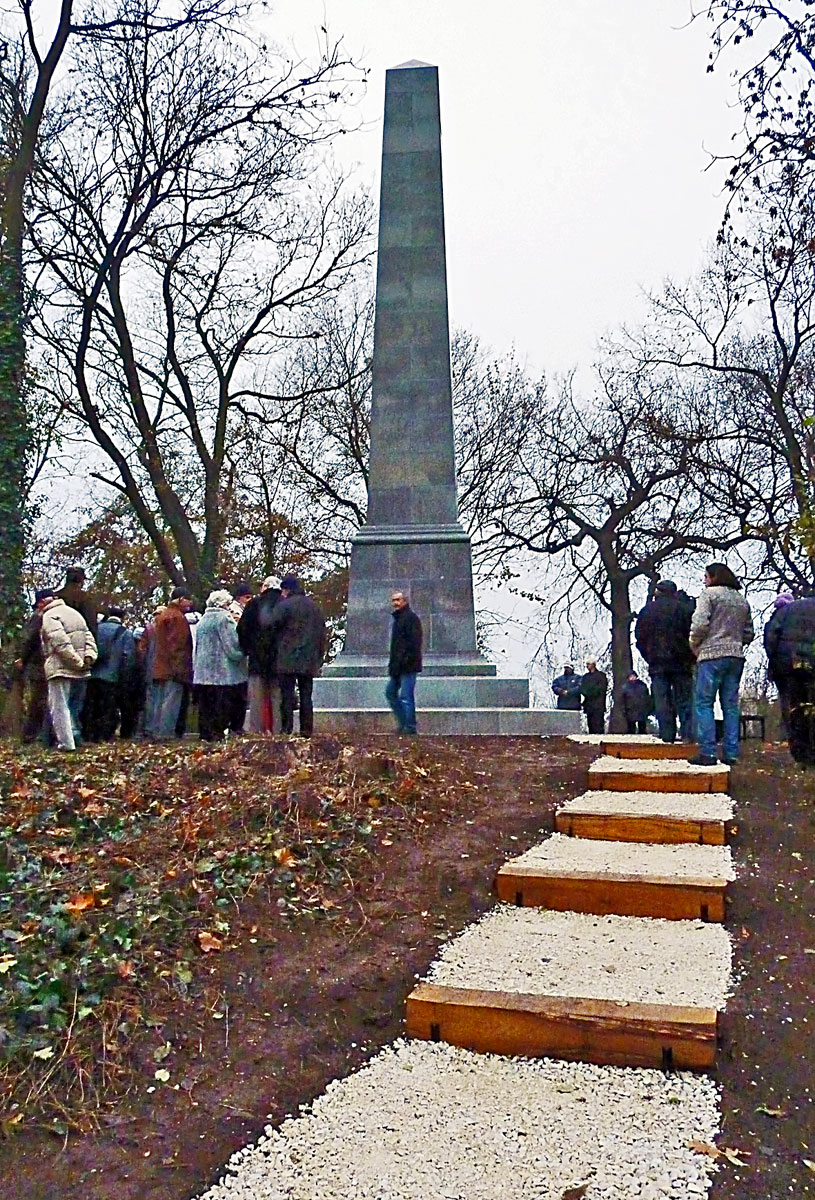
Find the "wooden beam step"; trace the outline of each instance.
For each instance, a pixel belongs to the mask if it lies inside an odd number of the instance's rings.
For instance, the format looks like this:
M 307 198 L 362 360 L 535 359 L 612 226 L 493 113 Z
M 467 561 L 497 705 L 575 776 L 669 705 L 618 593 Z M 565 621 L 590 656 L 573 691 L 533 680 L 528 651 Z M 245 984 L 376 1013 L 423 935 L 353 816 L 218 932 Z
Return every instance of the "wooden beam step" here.
M 698 745 L 687 743 L 643 742 L 636 742 L 632 738 L 632 742 L 602 742 L 600 746 L 601 752 L 605 755 L 622 759 L 657 760 L 686 760 L 697 755 L 699 751 Z
M 442 1042 L 479 1052 L 532 1057 L 545 1056 L 595 1064 L 700 1070 L 715 1065 L 718 1013 L 713 1009 L 627 1003 L 592 999 L 511 993 L 419 984 L 406 1000 L 406 1032 L 411 1037 Z
M 590 789 L 601 791 L 639 791 L 692 793 L 727 792 L 729 788 L 730 768 L 724 765 L 705 767 L 692 766 L 684 760 L 667 761 L 636 759 L 623 759 L 607 755 L 592 763 L 588 771 L 588 782 Z
M 496 878 L 496 891 L 500 900 L 522 906 L 536 906 L 561 911 L 686 919 L 697 919 L 720 922 L 724 920 L 726 879 L 713 877 L 704 878 L 636 875 L 599 871 L 559 869 L 532 862 L 515 861 L 501 866 Z
M 556 831 L 569 836 L 592 839 L 665 844 L 694 843 L 712 845 L 725 845 L 728 834 L 728 823 L 733 819 L 733 806 L 728 797 L 720 793 L 701 794 L 603 791 L 589 791 L 556 809 L 554 822 Z

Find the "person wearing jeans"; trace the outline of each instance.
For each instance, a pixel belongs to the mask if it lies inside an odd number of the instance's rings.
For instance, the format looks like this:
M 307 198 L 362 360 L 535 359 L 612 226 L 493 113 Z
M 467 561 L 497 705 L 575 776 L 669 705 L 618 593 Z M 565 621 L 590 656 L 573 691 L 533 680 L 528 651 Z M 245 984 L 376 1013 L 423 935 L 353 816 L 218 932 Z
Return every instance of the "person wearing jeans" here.
M 152 671 L 153 705 L 149 724 L 145 722 L 145 734 L 158 740 L 168 740 L 184 734 L 178 732 L 178 723 L 185 691 L 192 683 L 193 651 L 193 640 L 186 614 L 193 608 L 192 595 L 186 588 L 180 586 L 173 589 L 169 603 L 157 613 L 153 626 L 153 636 L 155 640 L 155 653 Z
M 410 607 L 407 599 L 402 591 L 394 591 L 391 597 L 392 621 L 388 670 L 389 679 L 385 691 L 386 698 L 396 719 L 399 733 L 414 736 L 417 732 L 415 701 L 416 675 L 422 671 L 422 626 L 419 617 Z
M 755 636 L 748 602 L 740 595 L 740 582 L 724 563 L 712 563 L 705 571 L 705 588 L 697 601 L 690 627 L 689 644 L 697 659 L 695 697 L 696 723 L 699 755 L 689 761 L 694 765 L 707 766 L 717 764 L 714 705 L 718 693 L 724 717 L 723 760 L 729 765 L 738 761 L 740 724 L 739 701 L 739 685 L 744 666 L 744 648 Z

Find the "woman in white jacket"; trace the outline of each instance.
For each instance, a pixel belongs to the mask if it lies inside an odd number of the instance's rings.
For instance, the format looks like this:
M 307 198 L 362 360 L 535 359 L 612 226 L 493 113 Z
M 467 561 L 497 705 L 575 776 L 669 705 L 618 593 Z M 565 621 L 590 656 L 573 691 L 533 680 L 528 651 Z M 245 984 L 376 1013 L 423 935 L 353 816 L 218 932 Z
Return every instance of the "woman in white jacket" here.
M 49 711 L 58 747 L 63 750 L 74 751 L 80 734 L 81 716 L 90 671 L 97 658 L 97 645 L 83 616 L 45 588 L 36 594 L 36 609 L 42 616 L 41 638 L 45 674 L 47 682 Z
M 695 700 L 699 755 L 690 761 L 696 765 L 712 765 L 717 764 L 714 707 L 717 694 L 720 700 L 723 716 L 723 761 L 733 765 L 738 759 L 740 737 L 739 686 L 744 666 L 744 647 L 753 640 L 754 632 L 749 605 L 740 593 L 740 582 L 724 563 L 712 563 L 706 569 L 704 590 L 697 601 L 691 623 L 689 643 L 696 660 Z

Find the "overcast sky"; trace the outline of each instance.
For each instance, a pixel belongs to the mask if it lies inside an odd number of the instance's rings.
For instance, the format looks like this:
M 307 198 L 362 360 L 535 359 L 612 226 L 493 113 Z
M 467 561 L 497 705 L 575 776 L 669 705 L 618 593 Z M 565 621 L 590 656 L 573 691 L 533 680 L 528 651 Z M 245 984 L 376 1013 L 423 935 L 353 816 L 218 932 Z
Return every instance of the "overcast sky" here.
M 636 315 L 640 287 L 657 285 L 666 274 L 685 275 L 697 266 L 705 243 L 714 235 L 722 209 L 720 170 L 705 171 L 709 150 L 726 151 L 736 120 L 726 75 L 705 73 L 709 35 L 704 21 L 687 28 L 690 0 L 454 0 L 271 0 L 270 29 L 281 42 L 293 40 L 303 57 L 313 56 L 317 29 L 323 23 L 371 73 L 359 114 L 367 129 L 342 145 L 345 160 L 359 163 L 359 177 L 378 189 L 385 69 L 415 58 L 439 66 L 451 323 L 469 328 L 498 351 L 513 345 L 532 367 L 559 370 L 591 361 L 596 340 L 607 328 Z

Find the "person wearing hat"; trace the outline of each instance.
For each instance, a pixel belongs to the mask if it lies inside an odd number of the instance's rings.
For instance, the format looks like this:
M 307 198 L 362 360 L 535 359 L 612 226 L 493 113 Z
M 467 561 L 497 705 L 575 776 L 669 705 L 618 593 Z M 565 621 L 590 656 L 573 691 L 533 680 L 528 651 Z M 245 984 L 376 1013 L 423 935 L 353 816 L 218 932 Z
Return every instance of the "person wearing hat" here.
M 13 664 L 20 686 L 20 702 L 23 710 L 21 735 L 23 743 L 30 743 L 39 737 L 47 742 L 49 736 L 48 691 L 45 673 L 41 638 L 42 616 L 37 607 L 37 598 L 43 593 L 37 592 L 35 598 L 32 614 L 24 627 L 19 648 L 19 656 Z
M 271 615 L 281 598 L 280 580 L 274 576 L 268 576 L 263 580 L 260 593 L 250 599 L 244 608 L 237 627 L 239 643 L 248 660 L 247 712 L 244 728 L 247 733 L 267 733 L 280 732 L 282 728 L 281 695 L 276 672 L 277 638 L 270 628 Z
M 573 665 L 565 664 L 561 675 L 555 678 L 552 683 L 552 689 L 557 698 L 556 707 L 561 710 L 581 711 L 581 676 L 575 672 Z
M 96 642 L 82 615 L 49 589 L 42 589 L 36 596 L 36 609 L 42 616 L 41 637 L 45 676 L 47 681 L 49 711 L 57 745 L 61 750 L 74 751 L 80 736 L 80 721 L 90 671 L 97 658 Z
M 648 664 L 653 704 L 661 740 L 668 743 L 676 742 L 677 730 L 683 742 L 693 741 L 693 678 L 694 658 L 688 642 L 694 605 L 691 598 L 678 589 L 673 581 L 665 579 L 657 582 L 653 599 L 641 610 L 635 625 L 635 639 L 638 650 Z
M 313 708 L 312 701 L 313 679 L 321 670 L 327 648 L 327 631 L 323 613 L 315 601 L 304 593 L 302 586 L 296 576 L 288 573 L 281 581 L 281 599 L 272 612 L 269 622 L 269 632 L 277 637 L 276 658 L 276 669 L 281 691 L 282 733 L 293 733 L 294 693 L 296 683 L 299 694 L 299 729 L 301 736 L 310 737 L 313 731 Z
M 145 723 L 145 733 L 161 741 L 183 735 L 183 728 L 179 733 L 178 724 L 185 692 L 191 685 L 193 671 L 192 654 L 193 640 L 186 614 L 193 606 L 191 591 L 180 586 L 173 589 L 168 604 L 158 612 L 153 623 L 154 657 L 151 680 L 155 686 L 150 724 Z

